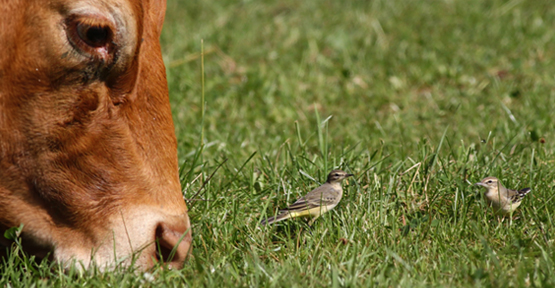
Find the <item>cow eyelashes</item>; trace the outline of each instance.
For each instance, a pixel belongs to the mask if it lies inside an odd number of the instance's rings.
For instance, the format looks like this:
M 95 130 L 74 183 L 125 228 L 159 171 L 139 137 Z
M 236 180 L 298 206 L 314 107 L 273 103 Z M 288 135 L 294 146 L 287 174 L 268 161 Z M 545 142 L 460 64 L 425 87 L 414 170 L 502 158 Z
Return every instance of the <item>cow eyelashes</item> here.
M 116 46 L 114 42 L 114 27 L 112 23 L 104 17 L 93 15 L 85 15 L 83 16 L 74 16 L 69 18 L 66 22 L 66 30 L 69 41 L 75 49 L 82 54 L 91 57 L 95 60 L 100 60 L 109 63 L 113 59 Z

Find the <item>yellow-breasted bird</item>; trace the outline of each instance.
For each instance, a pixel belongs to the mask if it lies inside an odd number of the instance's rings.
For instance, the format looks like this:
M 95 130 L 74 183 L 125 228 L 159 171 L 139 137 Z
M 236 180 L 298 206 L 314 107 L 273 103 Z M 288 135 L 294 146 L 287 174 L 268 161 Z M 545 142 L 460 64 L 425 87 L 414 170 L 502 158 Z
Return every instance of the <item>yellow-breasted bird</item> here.
M 487 188 L 485 195 L 486 200 L 491 207 L 493 207 L 495 213 L 503 215 L 507 215 L 515 211 L 521 203 L 521 200 L 532 190 L 529 188 L 524 188 L 520 190 L 513 190 L 505 188 L 501 183 L 496 177 L 486 177 L 479 182 L 475 184 Z
M 280 210 L 278 215 L 266 219 L 261 222 L 262 225 L 269 224 L 291 218 L 300 217 L 313 217 L 309 222 L 310 227 L 316 219 L 324 213 L 333 209 L 340 201 L 343 194 L 343 190 L 341 185 L 342 180 L 353 175 L 340 170 L 333 170 L 328 175 L 326 183 L 313 190 L 283 210 Z

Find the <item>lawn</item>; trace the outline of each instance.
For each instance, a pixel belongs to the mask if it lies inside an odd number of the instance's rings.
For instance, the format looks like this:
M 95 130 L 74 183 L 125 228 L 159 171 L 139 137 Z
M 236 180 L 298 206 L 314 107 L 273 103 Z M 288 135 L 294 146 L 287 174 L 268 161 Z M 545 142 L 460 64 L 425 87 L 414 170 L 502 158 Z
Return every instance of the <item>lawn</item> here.
M 74 271 L 64 274 L 52 264 L 14 256 L 2 268 L 1 286 L 135 286 L 276 287 L 369 286 L 382 287 L 555 286 L 554 200 L 555 138 L 555 7 L 551 1 L 483 1 L 479 0 L 371 1 L 174 1 L 169 1 L 162 42 L 177 137 L 183 191 L 189 207 L 194 236 L 193 255 L 182 270 L 170 271 L 158 268 L 144 275 L 125 270 L 108 273 L 92 272 L 83 276 Z M 326 174 L 336 167 L 356 175 L 344 184 L 345 194 L 339 206 L 316 221 L 311 229 L 301 218 L 266 227 L 258 223 L 325 181 Z M 512 218 L 498 219 L 481 198 L 483 189 L 472 185 L 487 176 L 497 176 L 508 188 L 533 188 Z

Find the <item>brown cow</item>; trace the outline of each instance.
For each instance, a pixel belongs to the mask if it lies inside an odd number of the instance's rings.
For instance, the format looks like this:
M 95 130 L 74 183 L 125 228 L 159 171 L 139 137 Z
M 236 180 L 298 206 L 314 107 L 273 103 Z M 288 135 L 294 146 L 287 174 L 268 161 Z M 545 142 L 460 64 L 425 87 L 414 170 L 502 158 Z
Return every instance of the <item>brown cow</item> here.
M 0 3 L 0 233 L 23 222 L 23 247 L 31 253 L 41 256 L 47 255 L 67 266 L 78 261 L 83 268 L 95 264 L 104 269 L 114 267 L 114 263 L 134 263 L 143 269 L 150 267 L 178 244 L 172 266 L 181 266 L 189 250 L 192 241 L 186 206 L 181 193 L 176 152 L 176 141 L 168 97 L 168 92 L 159 41 L 165 10 L 165 2 L 158 0 L 11 0 Z M 0 251 L 11 244 L 0 235 Z

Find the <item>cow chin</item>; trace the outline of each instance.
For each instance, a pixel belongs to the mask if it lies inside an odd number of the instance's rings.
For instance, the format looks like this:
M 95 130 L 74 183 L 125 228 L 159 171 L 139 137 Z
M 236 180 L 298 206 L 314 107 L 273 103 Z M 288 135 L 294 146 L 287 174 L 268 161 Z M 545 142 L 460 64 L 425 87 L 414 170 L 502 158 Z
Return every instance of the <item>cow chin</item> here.
M 66 268 L 73 267 L 80 269 L 86 269 L 96 268 L 102 271 L 128 267 L 133 267 L 142 271 L 152 267 L 158 263 L 164 264 L 171 269 L 177 269 L 181 268 L 189 252 L 192 242 L 189 219 L 186 214 L 175 216 L 146 206 L 144 207 L 135 207 L 130 211 L 121 211 L 107 220 L 104 227 L 98 227 L 93 240 L 88 239 L 88 235 L 83 234 L 54 240 L 53 258 Z M 86 245 L 74 239 L 83 239 L 90 244 Z

